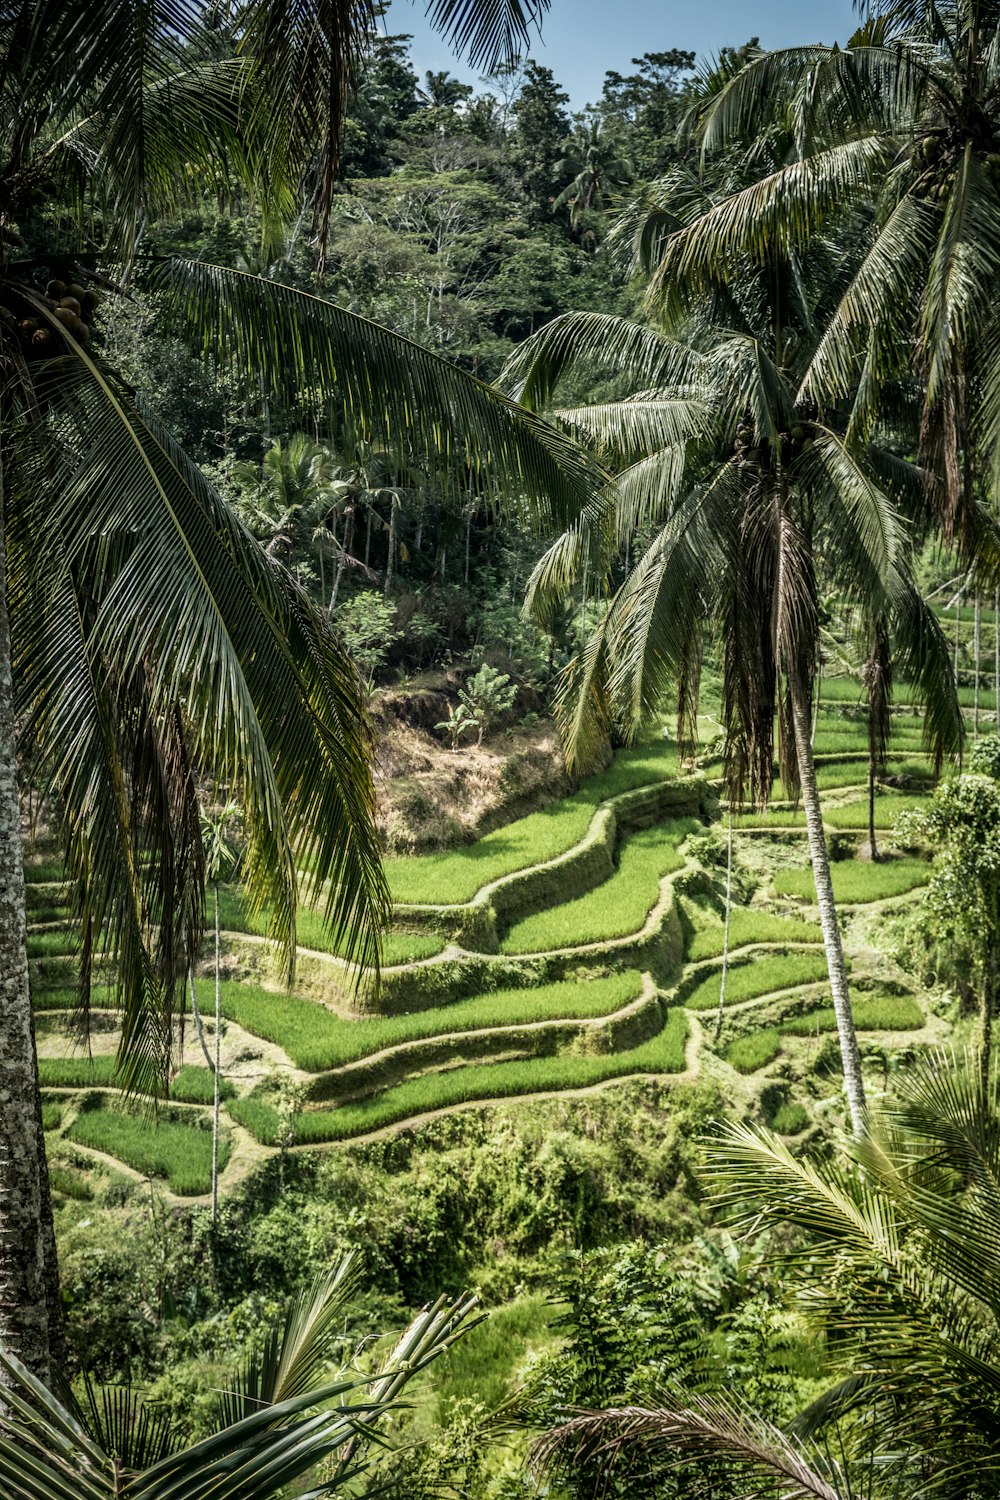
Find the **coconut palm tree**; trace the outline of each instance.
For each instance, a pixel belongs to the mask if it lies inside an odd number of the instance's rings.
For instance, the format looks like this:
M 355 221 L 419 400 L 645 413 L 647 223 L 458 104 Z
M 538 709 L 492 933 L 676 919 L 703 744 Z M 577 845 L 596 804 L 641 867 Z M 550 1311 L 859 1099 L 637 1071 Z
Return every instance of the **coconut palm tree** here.
M 755 255 L 727 251 L 725 182 L 717 204 L 704 184 L 677 173 L 660 186 L 664 201 L 632 228 L 650 279 L 647 326 L 598 315 L 566 315 L 532 336 L 512 358 L 506 376 L 523 401 L 537 409 L 550 404 L 557 381 L 573 368 L 612 370 L 633 389 L 624 400 L 556 412 L 562 422 L 626 466 L 612 487 L 559 540 L 537 568 L 532 587 L 543 617 L 578 565 L 611 577 L 615 551 L 639 523 L 650 528 L 652 541 L 611 596 L 603 621 L 567 682 L 561 701 L 570 761 L 587 762 L 615 718 L 628 734 L 673 691 L 677 698 L 682 747 L 696 718 L 700 656 L 708 622 L 721 634 L 727 787 L 730 801 L 766 804 L 774 775 L 775 717 L 782 782 L 801 792 L 852 1121 L 863 1129 L 864 1091 L 813 760 L 810 701 L 818 649 L 819 586 L 835 589 L 856 617 L 891 619 L 898 666 L 921 683 L 928 703 L 927 736 L 937 755 L 958 750 L 962 723 L 944 637 L 914 585 L 910 564 L 912 538 L 902 514 L 920 512 L 920 473 L 884 447 L 857 440 L 841 412 L 803 394 L 802 381 L 853 262 L 840 245 L 819 243 L 806 254 L 790 253 L 779 232 L 759 231 Z M 777 131 L 766 148 L 780 158 L 790 143 Z
M 1000 7 L 995 0 L 873 0 L 867 20 L 845 48 L 808 47 L 761 53 L 694 108 L 691 119 L 705 155 L 738 146 L 772 128 L 776 116 L 790 121 L 797 147 L 788 163 L 762 165 L 757 181 L 720 208 L 733 254 L 758 242 L 762 224 L 781 216 L 787 243 L 800 244 L 823 228 L 832 212 L 854 205 L 863 217 L 874 217 L 874 231 L 804 376 L 804 388 L 819 400 L 851 403 L 853 427 L 869 433 L 896 381 L 915 364 L 921 383 L 920 444 L 928 476 L 928 492 L 947 538 L 956 540 L 968 558 L 996 570 L 996 528 L 983 528 L 983 493 L 997 490 L 1000 425 L 1000 361 L 996 322 L 1000 281 Z
M 263 553 L 156 417 L 102 355 L 101 324 L 110 301 L 157 284 L 165 322 L 284 411 L 310 410 L 321 433 L 347 421 L 394 445 L 413 440 L 444 470 L 494 492 L 512 475 L 512 492 L 536 512 L 576 509 L 593 481 L 560 437 L 436 357 L 319 298 L 249 273 L 174 261 L 145 264 L 140 253 L 141 230 L 198 192 L 242 182 L 262 202 L 266 225 L 299 204 L 302 181 L 316 182 L 316 221 L 322 227 L 342 108 L 369 7 L 233 6 L 221 33 L 215 6 L 20 0 L 0 16 L 0 363 L 0 518 L 0 1061 L 6 1081 L 0 1106 L 0 1342 L 44 1378 L 60 1319 L 28 983 L 16 727 L 34 754 L 29 773 L 59 811 L 81 938 L 80 1024 L 86 1025 L 94 953 L 103 953 L 122 1012 L 121 1075 L 126 1086 L 158 1090 L 168 1075 L 172 1008 L 202 936 L 205 873 L 196 790 L 199 780 L 239 797 L 248 845 L 242 873 L 256 904 L 268 906 L 291 972 L 300 863 L 326 892 L 328 918 L 357 960 L 374 965 L 388 905 L 374 823 L 372 736 L 357 675 L 332 630 L 285 571 Z M 543 8 L 544 0 L 441 0 L 435 16 L 472 53 L 500 49 Z
M 5 1378 L 4 1438 L 0 1441 L 0 1488 L 13 1500 L 64 1500 L 85 1494 L 95 1500 L 123 1500 L 127 1496 L 179 1500 L 270 1500 L 323 1465 L 323 1482 L 310 1494 L 363 1493 L 370 1484 L 374 1461 L 406 1385 L 477 1322 L 474 1299 L 464 1296 L 427 1306 L 373 1365 L 369 1355 L 343 1365 L 343 1326 L 359 1282 L 351 1256 L 333 1270 L 317 1277 L 263 1333 L 262 1348 L 238 1369 L 216 1399 L 207 1435 L 185 1446 L 164 1416 L 127 1386 L 101 1390 L 88 1385 L 78 1399 L 64 1381 L 50 1389 L 8 1352 L 0 1349 Z
M 836 1157 L 799 1158 L 770 1131 L 730 1125 L 710 1151 L 709 1168 L 735 1221 L 754 1233 L 772 1226 L 798 1247 L 788 1255 L 788 1274 L 819 1334 L 828 1329 L 837 1376 L 785 1432 L 741 1405 L 737 1393 L 706 1399 L 678 1389 L 646 1406 L 577 1415 L 542 1438 L 535 1455 L 548 1466 L 594 1465 L 599 1479 L 610 1480 L 620 1462 L 628 1462 L 630 1477 L 654 1483 L 680 1461 L 725 1480 L 737 1495 L 769 1493 L 820 1500 L 872 1495 L 995 1494 L 1000 1480 L 1000 1296 L 995 1246 L 1000 1229 L 1000 1092 L 996 1072 L 984 1080 L 977 1057 L 939 1055 L 900 1076 L 897 1099 L 872 1110 L 868 1137 L 846 1142 Z
M 554 174 L 559 179 L 571 178 L 570 182 L 553 200 L 554 209 L 569 205 L 571 222 L 575 227 L 583 213 L 596 210 L 605 205 L 609 193 L 625 185 L 631 177 L 631 170 L 627 161 L 618 155 L 616 145 L 607 138 L 609 133 L 598 119 L 579 121 L 569 142 L 566 156 L 555 165 Z

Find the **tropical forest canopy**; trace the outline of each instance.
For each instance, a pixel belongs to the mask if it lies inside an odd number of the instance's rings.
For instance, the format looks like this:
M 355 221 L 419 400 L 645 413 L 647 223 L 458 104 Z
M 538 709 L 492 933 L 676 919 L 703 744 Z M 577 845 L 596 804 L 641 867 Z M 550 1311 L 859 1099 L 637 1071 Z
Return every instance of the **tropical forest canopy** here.
M 1 15 L 0 360 L 2 364 L 0 660 L 0 1494 L 16 1500 L 122 1497 L 691 1497 L 989 1500 L 1000 1493 L 1000 1077 L 993 1032 L 1000 980 L 1000 3 L 877 0 L 844 45 L 763 52 L 751 33 L 704 60 L 675 48 L 610 61 L 600 98 L 575 110 L 535 37 L 543 0 L 434 0 L 429 16 L 482 81 L 415 71 L 399 13 L 376 6 L 22 3 Z

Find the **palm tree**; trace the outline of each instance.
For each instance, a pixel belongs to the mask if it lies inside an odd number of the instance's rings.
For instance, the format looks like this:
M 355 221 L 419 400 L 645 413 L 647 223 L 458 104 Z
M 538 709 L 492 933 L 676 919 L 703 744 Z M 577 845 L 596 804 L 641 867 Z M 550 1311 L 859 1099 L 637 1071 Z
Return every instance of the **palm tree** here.
M 737 1395 L 704 1399 L 679 1390 L 648 1406 L 577 1415 L 542 1438 L 535 1452 L 544 1463 L 561 1467 L 593 1462 L 599 1479 L 610 1480 L 620 1460 L 652 1482 L 681 1459 L 718 1477 L 720 1465 L 737 1494 L 771 1493 L 820 1500 L 880 1494 L 917 1497 L 939 1486 L 945 1494 L 994 1494 L 1000 1477 L 1000 1317 L 996 1244 L 1000 1228 L 1000 1092 L 996 1073 L 984 1079 L 977 1058 L 940 1055 L 901 1075 L 897 1101 L 872 1110 L 868 1137 L 846 1142 L 837 1158 L 801 1159 L 770 1131 L 730 1125 L 710 1152 L 709 1167 L 735 1220 L 752 1233 L 773 1227 L 787 1244 L 790 1228 L 800 1249 L 789 1256 L 787 1269 L 818 1327 L 835 1335 L 836 1380 L 783 1432 L 740 1404 Z
M 608 132 L 598 119 L 578 122 L 564 158 L 557 163 L 554 172 L 558 179 L 571 178 L 570 182 L 553 200 L 554 209 L 569 205 L 571 223 L 575 226 L 583 213 L 596 210 L 603 206 L 609 193 L 625 185 L 631 177 L 630 165 L 617 154 L 616 144 L 608 140 Z
M 852 425 L 869 433 L 895 383 L 916 365 L 921 382 L 920 443 L 928 474 L 928 492 L 947 539 L 954 539 L 981 571 L 996 572 L 998 541 L 980 501 L 999 479 L 1000 359 L 997 331 L 1000 254 L 997 192 L 1000 185 L 1000 6 L 996 0 L 873 0 L 868 19 L 845 48 L 801 47 L 759 54 L 693 111 L 705 156 L 772 129 L 776 117 L 790 121 L 798 148 L 792 160 L 771 170 L 720 210 L 729 224 L 731 251 L 757 242 L 763 224 L 782 216 L 786 243 L 797 244 L 824 230 L 832 211 L 853 207 L 862 220 L 874 215 L 874 232 L 804 377 L 804 387 L 819 400 L 852 402 Z
M 146 267 L 139 252 L 140 227 L 168 214 L 198 185 L 230 189 L 236 176 L 261 198 L 268 226 L 298 203 L 298 182 L 310 170 L 319 225 L 326 215 L 341 110 L 367 10 L 250 3 L 230 9 L 224 37 L 208 24 L 216 8 L 21 0 L 0 16 L 0 362 L 4 369 L 0 474 L 0 1061 L 6 1081 L 0 1106 L 0 1342 L 42 1378 L 58 1340 L 58 1298 L 29 994 L 15 724 L 35 751 L 29 773 L 59 808 L 81 937 L 80 1019 L 85 1028 L 94 953 L 105 952 L 122 1012 L 121 1077 L 128 1087 L 160 1088 L 168 1070 L 174 1001 L 202 937 L 205 863 L 198 825 L 198 781 L 239 796 L 248 848 L 243 872 L 254 902 L 268 907 L 291 973 L 300 863 L 326 895 L 328 918 L 359 962 L 375 965 L 388 905 L 373 817 L 372 736 L 357 675 L 332 630 L 285 570 L 268 559 L 149 409 L 100 353 L 103 306 L 126 286 L 158 285 L 166 321 L 284 411 L 310 409 L 321 431 L 348 420 L 396 444 L 409 432 L 436 461 L 495 491 L 510 474 L 529 511 L 573 513 L 589 492 L 593 477 L 557 435 L 438 358 L 313 295 L 243 272 L 169 260 Z M 436 8 L 437 19 L 473 53 L 503 48 L 545 1 L 453 0 Z
M 506 377 L 534 409 L 548 405 L 558 380 L 571 368 L 612 370 L 634 390 L 625 400 L 558 412 L 560 420 L 626 465 L 613 487 L 553 546 L 536 571 L 532 587 L 544 613 L 579 565 L 611 577 L 616 550 L 639 523 L 654 528 L 650 544 L 610 599 L 603 621 L 568 681 L 561 700 L 569 760 L 587 763 L 615 718 L 628 734 L 673 691 L 677 696 L 681 745 L 692 738 L 703 637 L 710 620 L 721 632 L 727 787 L 730 801 L 766 804 L 773 781 L 776 715 L 782 783 L 801 792 L 852 1121 L 863 1129 L 864 1091 L 813 760 L 810 699 L 818 651 L 819 577 L 860 615 L 891 620 L 898 665 L 919 681 L 930 704 L 926 733 L 938 756 L 958 750 L 962 723 L 944 637 L 912 582 L 911 539 L 901 513 L 920 511 L 920 474 L 888 450 L 857 439 L 837 407 L 821 408 L 801 386 L 852 263 L 841 247 L 818 245 L 807 254 L 790 253 L 777 229 L 759 228 L 754 255 L 729 253 L 725 192 L 717 204 L 703 185 L 678 172 L 660 187 L 664 201 L 635 226 L 635 240 L 650 276 L 647 326 L 594 314 L 566 315 L 532 336 L 511 360 Z M 789 144 L 779 132 L 767 148 L 780 156 Z
M 385 1430 L 408 1383 L 476 1323 L 473 1298 L 440 1299 L 422 1311 L 368 1373 L 359 1373 L 360 1360 L 341 1366 L 344 1323 L 359 1283 L 351 1256 L 333 1270 L 317 1277 L 263 1333 L 262 1348 L 242 1365 L 216 1399 L 207 1435 L 184 1447 L 164 1416 L 128 1387 L 99 1391 L 88 1384 L 79 1400 L 64 1381 L 49 1389 L 10 1353 L 0 1349 L 0 1364 L 6 1373 L 4 1439 L 0 1446 L 0 1487 L 11 1500 L 60 1500 L 85 1494 L 96 1500 L 123 1500 L 127 1496 L 180 1500 L 270 1500 L 323 1464 L 324 1483 L 311 1494 L 356 1493 L 370 1482 L 376 1454 L 386 1444 Z

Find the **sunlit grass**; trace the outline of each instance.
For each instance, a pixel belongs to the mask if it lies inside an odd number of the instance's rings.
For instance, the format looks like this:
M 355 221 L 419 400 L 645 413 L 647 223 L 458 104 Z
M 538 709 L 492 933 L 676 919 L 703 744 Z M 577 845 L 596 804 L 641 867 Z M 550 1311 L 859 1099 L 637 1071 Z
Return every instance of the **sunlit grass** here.
M 726 984 L 726 1005 L 732 1005 L 770 993 L 824 980 L 828 972 L 824 952 L 806 952 L 769 955 L 742 961 L 729 967 Z M 685 999 L 685 1005 L 692 1010 L 707 1010 L 718 1005 L 721 981 L 721 970 L 713 970 Z
M 65 1133 L 68 1139 L 111 1155 L 144 1175 L 166 1179 L 171 1190 L 180 1196 L 203 1194 L 210 1190 L 212 1139 L 210 1129 L 165 1118 L 157 1120 L 111 1108 L 97 1108 L 83 1111 Z M 230 1133 L 223 1131 L 220 1138 L 219 1149 L 220 1172 L 224 1167 L 231 1152 Z
M 683 867 L 684 859 L 678 849 L 690 832 L 702 827 L 696 819 L 677 819 L 631 836 L 621 847 L 617 871 L 605 882 L 586 894 L 548 910 L 534 914 L 513 925 L 501 943 L 503 953 L 518 954 L 574 947 L 623 937 L 639 931 L 658 898 L 660 879 L 672 871 Z
M 362 1102 L 330 1109 L 306 1111 L 294 1118 L 295 1141 L 302 1144 L 345 1139 L 451 1105 L 538 1092 L 551 1092 L 586 1087 L 634 1073 L 669 1074 L 683 1070 L 687 1020 L 681 1007 L 671 1008 L 659 1035 L 629 1051 L 595 1056 L 568 1054 L 515 1061 L 474 1065 L 421 1075 Z M 251 1097 L 237 1100 L 229 1106 L 230 1114 L 267 1145 L 278 1140 L 279 1114 L 265 1098 Z
M 317 1073 L 352 1062 L 387 1047 L 457 1031 L 523 1024 L 546 1019 L 585 1019 L 612 1013 L 640 995 L 642 982 L 639 972 L 631 971 L 599 979 L 561 982 L 533 988 L 503 990 L 423 1011 L 392 1017 L 339 1018 L 319 1004 L 293 996 L 275 994 L 231 981 L 221 986 L 222 1014 L 252 1033 L 281 1046 L 298 1068 Z
M 930 867 L 926 862 L 911 858 L 897 858 L 876 863 L 856 860 L 835 861 L 831 867 L 834 899 L 850 905 L 889 899 L 914 889 L 927 882 L 930 876 Z M 811 868 L 778 870 L 773 877 L 774 888 L 779 895 L 793 896 L 815 901 L 815 889 Z

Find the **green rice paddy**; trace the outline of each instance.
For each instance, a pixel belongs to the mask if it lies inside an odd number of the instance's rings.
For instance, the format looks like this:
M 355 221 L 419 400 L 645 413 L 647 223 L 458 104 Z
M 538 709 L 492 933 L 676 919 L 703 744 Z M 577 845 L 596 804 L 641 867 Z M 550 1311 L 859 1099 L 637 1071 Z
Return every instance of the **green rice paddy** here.
M 425 1073 L 359 1103 L 302 1113 L 294 1118 L 295 1139 L 300 1145 L 346 1139 L 404 1121 L 416 1115 L 463 1103 L 528 1094 L 589 1087 L 611 1079 L 634 1074 L 671 1074 L 683 1070 L 687 1021 L 682 1008 L 670 1009 L 660 1034 L 632 1050 L 597 1056 L 569 1054 L 455 1068 L 443 1072 Z M 251 1096 L 234 1102 L 229 1108 L 233 1117 L 266 1145 L 276 1142 L 281 1119 L 268 1100 Z
M 385 1048 L 453 1032 L 524 1024 L 547 1019 L 585 1019 L 612 1014 L 639 996 L 642 985 L 641 975 L 634 970 L 599 979 L 559 982 L 536 988 L 506 989 L 431 1009 L 393 1017 L 340 1018 L 316 1002 L 261 990 L 241 982 L 224 982 L 220 990 L 223 1015 L 252 1033 L 281 1046 L 296 1066 L 308 1072 L 320 1072 L 353 1062 Z
M 584 946 L 638 933 L 659 896 L 659 881 L 669 873 L 683 867 L 684 861 L 679 849 L 687 835 L 702 826 L 696 819 L 676 819 L 633 835 L 621 846 L 617 870 L 607 881 L 586 894 L 547 911 L 536 913 L 511 926 L 500 946 L 505 954 L 522 954 Z
M 825 954 L 821 951 L 770 955 L 743 961 L 730 967 L 727 976 L 725 1001 L 729 1006 L 774 992 L 824 981 L 828 973 Z M 718 1005 L 722 970 L 714 970 L 687 995 L 684 1005 L 693 1010 L 708 1010 Z
M 835 900 L 845 904 L 856 904 L 890 899 L 904 894 L 926 883 L 930 879 L 931 868 L 928 862 L 912 858 L 893 858 L 874 863 L 854 860 L 835 861 L 831 866 L 832 881 Z M 779 895 L 797 897 L 815 902 L 815 889 L 811 868 L 778 870 L 773 878 L 774 888 Z
M 83 1111 L 66 1132 L 67 1139 L 111 1155 L 144 1175 L 166 1179 L 171 1191 L 181 1196 L 199 1195 L 209 1192 L 211 1184 L 212 1135 L 210 1129 L 165 1118 L 157 1120 L 113 1108 L 96 1108 Z M 231 1138 L 227 1131 L 220 1136 L 219 1151 L 220 1170 L 224 1168 L 231 1151 Z

